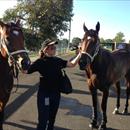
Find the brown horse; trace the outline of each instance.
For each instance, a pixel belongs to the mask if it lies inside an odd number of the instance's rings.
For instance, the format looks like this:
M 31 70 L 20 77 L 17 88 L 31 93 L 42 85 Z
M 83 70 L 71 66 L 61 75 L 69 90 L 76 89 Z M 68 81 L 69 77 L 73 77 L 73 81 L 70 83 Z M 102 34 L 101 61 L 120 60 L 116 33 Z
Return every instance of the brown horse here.
M 107 102 L 109 94 L 109 89 L 112 84 L 116 84 L 118 90 L 119 92 L 119 82 L 122 77 L 125 77 L 127 82 L 127 96 L 126 105 L 125 109 L 127 110 L 128 104 L 128 99 L 130 92 L 130 53 L 129 49 L 124 49 L 118 50 L 111 52 L 100 47 L 100 41 L 98 35 L 99 29 L 100 31 L 100 26 L 99 22 L 98 22 L 95 30 L 92 29 L 88 30 L 84 23 L 84 25 L 83 27 L 85 32 L 84 36 L 82 40 L 81 46 L 81 50 L 82 54 L 79 63 L 81 71 L 82 70 L 86 70 L 87 76 L 87 81 L 89 89 L 92 95 L 93 107 L 93 114 L 92 121 L 89 126 L 92 128 L 98 127 L 97 122 L 97 89 L 99 89 L 103 94 L 101 105 L 102 113 L 102 121 L 99 127 L 99 130 L 104 130 L 106 129 L 107 117 L 107 112 L 106 114 L 107 108 Z M 117 107 L 119 107 L 119 98 L 118 101 Z
M 22 30 L 20 26 L 20 22 L 19 20 L 15 23 L 10 23 L 6 24 L 0 21 L 0 130 L 3 130 L 3 126 L 4 116 L 4 109 L 9 99 L 13 85 L 13 73 L 14 68 L 17 68 L 26 70 L 29 64 L 30 64 L 30 60 L 28 56 L 27 52 L 24 48 L 24 38 Z M 10 60 L 13 61 L 13 64 L 10 64 Z

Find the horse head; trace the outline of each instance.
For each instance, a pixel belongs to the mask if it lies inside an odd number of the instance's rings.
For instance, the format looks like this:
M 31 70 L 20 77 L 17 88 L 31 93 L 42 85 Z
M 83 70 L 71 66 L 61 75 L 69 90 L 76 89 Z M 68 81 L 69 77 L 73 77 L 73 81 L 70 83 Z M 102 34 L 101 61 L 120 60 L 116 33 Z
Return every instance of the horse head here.
M 19 19 L 16 23 L 12 22 L 8 23 L 4 23 L 0 21 L 0 52 L 3 57 L 9 59 L 9 58 L 13 58 L 14 62 L 18 65 L 20 69 L 27 70 L 28 67 L 30 63 L 30 60 L 27 52 L 24 47 L 24 36 L 20 25 L 20 21 Z
M 98 35 L 100 28 L 100 23 L 98 22 L 96 26 L 96 29 L 94 30 L 92 29 L 88 30 L 88 29 L 85 25 L 85 24 L 84 22 L 83 28 L 85 33 L 83 38 L 81 42 L 81 50 L 82 54 L 79 62 L 80 68 L 81 70 L 85 70 L 88 65 L 91 64 L 98 53 L 99 49 L 99 39 Z

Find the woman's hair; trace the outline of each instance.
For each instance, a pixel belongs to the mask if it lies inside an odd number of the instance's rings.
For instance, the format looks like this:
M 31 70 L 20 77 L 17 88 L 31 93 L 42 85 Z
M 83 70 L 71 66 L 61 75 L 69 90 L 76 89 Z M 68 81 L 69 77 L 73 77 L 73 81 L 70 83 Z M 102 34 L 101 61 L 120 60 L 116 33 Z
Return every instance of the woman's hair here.
M 44 58 L 45 56 L 45 52 L 44 54 L 43 50 L 40 50 L 39 52 L 39 56 L 40 58 Z

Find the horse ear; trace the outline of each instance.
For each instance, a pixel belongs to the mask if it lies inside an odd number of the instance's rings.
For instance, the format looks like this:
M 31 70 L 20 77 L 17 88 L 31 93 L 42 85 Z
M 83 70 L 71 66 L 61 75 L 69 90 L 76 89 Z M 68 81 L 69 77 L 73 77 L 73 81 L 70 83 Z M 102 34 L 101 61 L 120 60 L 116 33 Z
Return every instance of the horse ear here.
M 17 19 L 16 24 L 18 26 L 20 26 L 20 19 Z
M 101 23 L 97 22 L 96 28 L 97 34 L 99 32 L 100 28 L 100 24 Z
M 84 32 L 88 32 L 88 30 L 84 22 L 83 26 Z

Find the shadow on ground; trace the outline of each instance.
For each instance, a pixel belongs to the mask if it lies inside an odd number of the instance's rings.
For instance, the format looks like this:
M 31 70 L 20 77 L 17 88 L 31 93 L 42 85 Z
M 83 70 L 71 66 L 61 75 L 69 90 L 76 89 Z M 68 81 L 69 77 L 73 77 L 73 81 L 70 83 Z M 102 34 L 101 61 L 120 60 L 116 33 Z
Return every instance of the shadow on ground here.
M 92 109 L 91 106 L 82 104 L 76 99 L 66 97 L 62 97 L 61 99 L 60 106 L 61 109 L 67 109 L 70 111 L 65 114 L 68 115 L 76 115 L 85 117 L 90 118 L 92 113 Z
M 32 127 L 25 125 L 20 124 L 12 122 L 5 122 L 5 124 L 10 126 L 20 128 L 18 129 L 31 130 L 36 130 L 36 127 L 35 129 L 36 126 Z M 69 129 L 58 127 L 56 126 L 54 130 L 71 130 Z
M 26 91 L 19 96 L 12 102 L 6 106 L 5 111 L 5 119 L 7 119 L 9 117 L 15 112 L 29 99 L 37 90 L 37 88 L 38 84 L 34 84 L 36 85 L 31 86 L 33 85 L 19 85 L 20 88 L 23 87 L 23 86 L 28 88 Z

